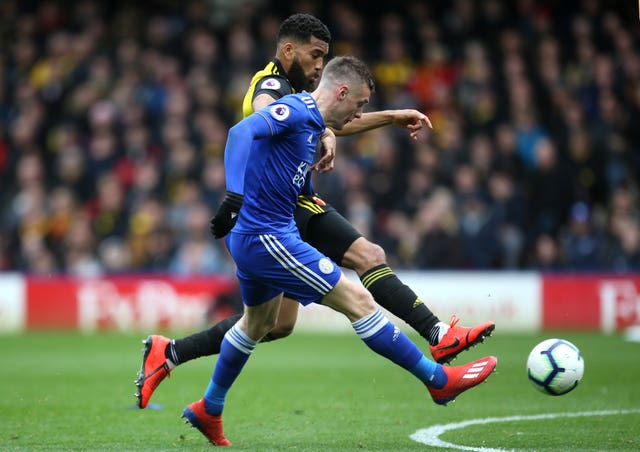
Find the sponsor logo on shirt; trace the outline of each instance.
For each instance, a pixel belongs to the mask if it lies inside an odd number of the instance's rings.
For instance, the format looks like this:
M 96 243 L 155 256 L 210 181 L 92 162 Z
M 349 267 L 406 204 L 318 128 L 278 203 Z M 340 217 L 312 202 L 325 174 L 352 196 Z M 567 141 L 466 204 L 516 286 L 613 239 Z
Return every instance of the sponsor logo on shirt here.
M 305 183 L 309 167 L 309 163 L 302 161 L 298 166 L 292 180 L 293 184 L 300 190 Z

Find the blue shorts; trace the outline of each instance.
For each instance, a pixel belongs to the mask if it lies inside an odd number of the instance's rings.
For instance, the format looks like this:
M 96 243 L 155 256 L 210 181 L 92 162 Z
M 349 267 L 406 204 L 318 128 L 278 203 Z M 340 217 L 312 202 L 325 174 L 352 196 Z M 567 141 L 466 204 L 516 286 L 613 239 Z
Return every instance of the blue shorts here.
M 259 305 L 284 292 L 296 299 L 302 306 L 318 301 L 331 291 L 338 282 L 342 272 L 338 265 L 307 243 L 303 242 L 297 233 L 248 235 L 231 232 L 226 237 L 227 246 L 236 264 L 241 291 L 244 303 L 249 306 Z

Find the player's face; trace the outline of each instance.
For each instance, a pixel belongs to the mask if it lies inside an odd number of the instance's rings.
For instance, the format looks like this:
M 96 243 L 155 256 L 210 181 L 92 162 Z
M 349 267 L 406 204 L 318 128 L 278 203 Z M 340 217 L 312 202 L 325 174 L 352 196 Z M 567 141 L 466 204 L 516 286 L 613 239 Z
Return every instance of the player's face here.
M 369 101 L 371 91 L 365 83 L 357 87 L 353 87 L 347 91 L 335 110 L 334 119 L 334 124 L 328 124 L 337 130 L 341 130 L 349 122 L 362 116 L 363 112 L 363 108 Z
M 312 91 L 316 88 L 321 75 L 324 62 L 324 57 L 328 54 L 329 44 L 317 38 L 312 37 L 310 42 L 296 45 L 294 52 L 295 54 L 291 66 L 287 72 L 288 77 L 294 89 L 298 92 L 303 90 Z

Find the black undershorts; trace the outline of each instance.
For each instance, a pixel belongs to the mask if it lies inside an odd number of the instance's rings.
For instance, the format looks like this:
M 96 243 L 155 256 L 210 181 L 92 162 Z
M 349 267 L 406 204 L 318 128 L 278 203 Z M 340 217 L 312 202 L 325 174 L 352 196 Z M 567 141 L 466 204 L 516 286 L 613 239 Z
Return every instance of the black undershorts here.
M 295 213 L 295 220 L 302 239 L 314 247 L 340 265 L 344 255 L 353 242 L 362 236 L 346 219 L 331 206 L 317 196 L 302 195 L 298 197 Z

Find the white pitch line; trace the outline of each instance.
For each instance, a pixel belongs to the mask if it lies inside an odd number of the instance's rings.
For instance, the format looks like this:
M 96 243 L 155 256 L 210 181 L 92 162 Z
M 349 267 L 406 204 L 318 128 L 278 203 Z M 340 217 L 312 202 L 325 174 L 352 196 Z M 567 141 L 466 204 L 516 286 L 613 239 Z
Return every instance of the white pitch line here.
M 473 425 L 481 425 L 493 423 L 529 420 L 540 420 L 553 419 L 563 417 L 577 417 L 598 416 L 619 415 L 640 413 L 640 409 L 628 409 L 626 410 L 616 410 L 590 411 L 570 413 L 558 413 L 531 415 L 519 415 L 504 417 L 495 417 L 475 419 L 454 423 L 436 425 L 428 428 L 418 430 L 409 437 L 413 440 L 429 446 L 481 452 L 504 452 L 508 449 L 500 449 L 459 445 L 441 440 L 439 436 L 448 431 L 467 427 Z

